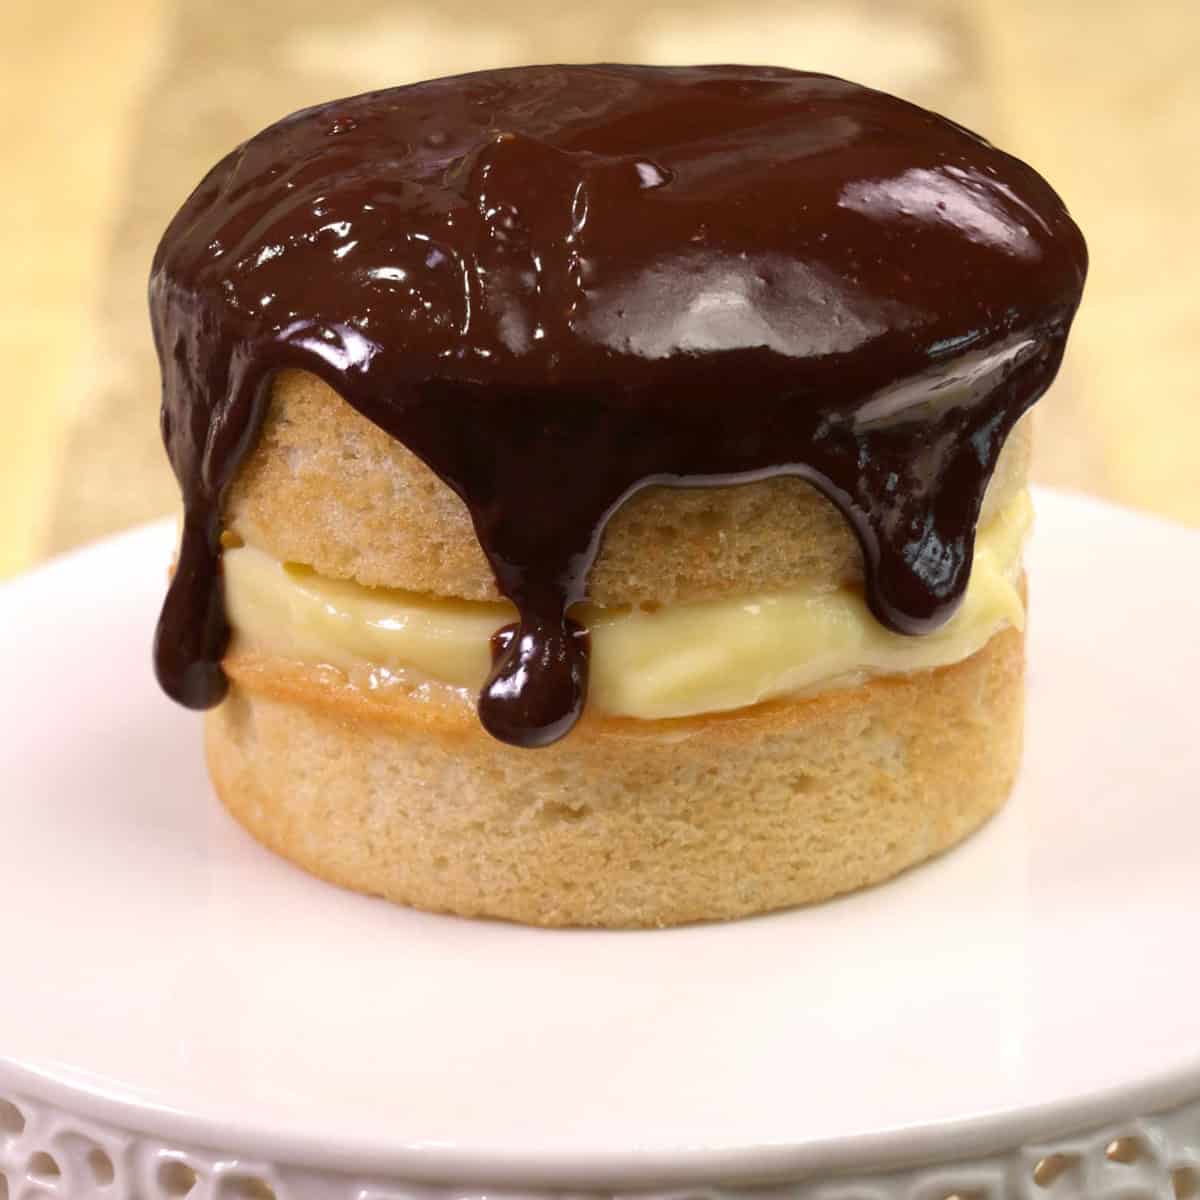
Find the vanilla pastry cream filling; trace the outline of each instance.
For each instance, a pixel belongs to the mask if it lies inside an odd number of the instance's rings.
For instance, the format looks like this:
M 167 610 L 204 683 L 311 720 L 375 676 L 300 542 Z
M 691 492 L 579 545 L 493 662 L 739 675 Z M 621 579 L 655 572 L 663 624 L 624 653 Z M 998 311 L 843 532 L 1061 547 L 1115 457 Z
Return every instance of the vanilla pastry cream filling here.
M 776 698 L 858 683 L 871 675 L 915 672 L 959 662 L 982 648 L 1000 629 L 1025 625 L 1020 585 L 1022 548 L 1033 519 L 1029 493 L 1023 492 L 978 532 L 971 579 L 960 609 L 944 626 L 929 634 L 913 638 L 887 630 L 871 614 L 859 588 L 820 586 L 665 606 L 655 610 L 582 606 L 572 613 L 591 631 L 590 708 L 610 714 L 646 719 L 663 719 L 738 709 Z M 304 566 L 285 564 L 248 545 L 224 551 L 225 597 L 235 648 L 353 671 L 369 667 L 477 692 L 490 672 L 490 636 L 517 616 L 509 603 L 473 602 L 378 588 L 322 577 Z

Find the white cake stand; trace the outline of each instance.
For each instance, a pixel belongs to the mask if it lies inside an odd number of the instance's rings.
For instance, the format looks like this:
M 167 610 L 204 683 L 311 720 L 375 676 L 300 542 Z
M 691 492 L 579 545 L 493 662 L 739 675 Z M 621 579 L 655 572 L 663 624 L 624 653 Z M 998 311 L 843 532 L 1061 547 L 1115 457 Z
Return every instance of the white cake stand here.
M 1200 535 L 1078 498 L 1043 493 L 1031 565 L 1033 609 L 1028 753 L 1022 783 L 1007 811 L 961 849 L 886 886 L 823 906 L 741 923 L 648 933 L 551 932 L 414 913 L 321 885 L 258 847 L 224 814 L 205 782 L 197 719 L 162 700 L 150 678 L 148 648 L 172 538 L 170 526 L 150 527 L 54 563 L 0 591 L 4 736 L 0 754 L 0 1174 L 0 1198 L 387 1200 L 572 1193 L 739 1196 L 765 1191 L 799 1200 L 1139 1200 L 1200 1195 L 1200 724 L 1194 694 L 1200 674 Z

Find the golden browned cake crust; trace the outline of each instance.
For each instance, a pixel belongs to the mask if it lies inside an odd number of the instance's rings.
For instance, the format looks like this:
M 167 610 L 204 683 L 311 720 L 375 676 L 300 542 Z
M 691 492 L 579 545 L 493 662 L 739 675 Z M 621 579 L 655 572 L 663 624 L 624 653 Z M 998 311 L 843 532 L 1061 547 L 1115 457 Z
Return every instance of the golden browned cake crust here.
M 261 842 L 324 880 L 426 909 L 545 925 L 653 926 L 741 916 L 819 900 L 888 878 L 962 840 L 998 809 L 1010 791 L 1020 759 L 1023 698 L 1023 636 L 1011 629 L 956 666 L 723 715 L 671 721 L 641 721 L 587 717 L 568 739 L 534 754 L 499 744 L 482 732 L 468 703 L 419 697 L 379 700 L 324 673 L 275 660 L 235 657 L 225 663 L 234 685 L 228 699 L 207 717 L 208 760 L 218 792 L 233 815 Z
M 408 450 L 346 404 L 320 379 L 292 370 L 278 376 L 264 430 L 232 490 L 226 506 L 226 523 L 242 538 L 281 560 L 302 563 L 329 577 L 465 599 L 494 599 L 500 596 L 461 500 Z M 731 594 L 783 590 L 818 579 L 834 584 L 862 579 L 861 553 L 844 518 L 811 486 L 793 478 L 730 487 L 695 489 L 647 488 L 614 514 L 590 577 L 589 596 L 599 604 L 668 604 Z M 1003 450 L 985 502 L 983 523 L 1007 505 L 1026 484 L 1029 458 L 1029 421 L 1020 421 Z

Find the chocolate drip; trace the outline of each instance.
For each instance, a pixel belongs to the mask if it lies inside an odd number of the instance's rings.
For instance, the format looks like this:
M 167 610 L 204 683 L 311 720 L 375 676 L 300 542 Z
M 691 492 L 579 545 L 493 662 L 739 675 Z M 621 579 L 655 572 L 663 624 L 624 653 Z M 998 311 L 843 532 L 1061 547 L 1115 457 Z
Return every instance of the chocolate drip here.
M 503 627 L 492 637 L 493 669 L 479 699 L 479 715 L 484 728 L 499 740 L 527 747 L 547 745 L 565 735 L 580 717 L 587 691 L 587 660 L 590 638 L 581 625 L 561 616 L 550 624 L 526 622 Z M 537 687 L 521 686 L 524 679 L 532 674 L 541 681 Z
M 183 547 L 155 640 L 158 675 L 169 695 L 196 708 L 217 703 L 227 687 L 219 665 L 229 637 L 221 597 L 219 534 L 223 496 L 259 432 L 273 374 L 288 367 L 311 371 L 425 462 L 465 501 L 500 589 L 518 606 L 519 624 L 498 636 L 493 671 L 480 699 L 480 719 L 492 734 L 515 745 L 542 746 L 570 730 L 586 699 L 588 639 L 567 614 L 586 594 L 588 573 L 611 513 L 645 485 L 714 486 L 794 474 L 814 484 L 846 515 L 862 546 L 871 611 L 891 629 L 921 635 L 949 618 L 967 586 L 982 496 L 1007 433 L 1055 377 L 1086 272 L 1086 247 L 1057 196 L 1034 171 L 960 127 L 902 101 L 833 78 L 762 67 L 660 68 L 604 66 L 524 68 L 465 76 L 360 96 L 293 115 L 261 133 L 219 163 L 185 204 L 162 239 L 151 276 L 151 309 L 163 376 L 163 435 L 185 499 Z

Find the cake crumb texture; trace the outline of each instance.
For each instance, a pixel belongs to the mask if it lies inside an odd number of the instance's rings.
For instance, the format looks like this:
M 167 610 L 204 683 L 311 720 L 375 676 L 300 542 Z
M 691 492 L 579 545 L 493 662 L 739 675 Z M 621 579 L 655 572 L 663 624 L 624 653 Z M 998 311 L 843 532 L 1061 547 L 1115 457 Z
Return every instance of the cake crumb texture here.
M 1011 790 L 1020 757 L 1023 702 L 1023 635 L 1009 629 L 959 665 L 906 677 L 887 677 L 813 697 L 715 716 L 655 722 L 588 717 L 567 740 L 533 753 L 499 744 L 479 729 L 470 705 L 372 699 L 370 694 L 276 660 L 230 659 L 231 696 L 207 716 L 207 752 L 213 780 L 226 807 L 261 843 L 326 881 L 423 909 L 552 926 L 648 927 L 743 916 L 817 901 L 886 879 L 960 841 L 998 810 Z
M 330 578 L 472 600 L 501 598 L 461 499 L 410 451 L 343 401 L 326 383 L 303 371 L 284 371 L 277 376 L 261 436 L 240 471 L 225 505 L 225 522 L 240 538 L 280 560 L 304 564 Z M 845 518 L 810 485 L 793 477 L 726 487 L 686 488 L 648 487 L 628 500 L 612 517 L 588 581 L 588 596 L 600 605 L 671 604 L 745 593 L 781 591 L 817 580 L 832 587 L 863 579 L 861 551 Z M 980 519 L 985 524 L 1027 485 L 1031 425 L 1027 419 L 1017 424 L 1001 452 Z

